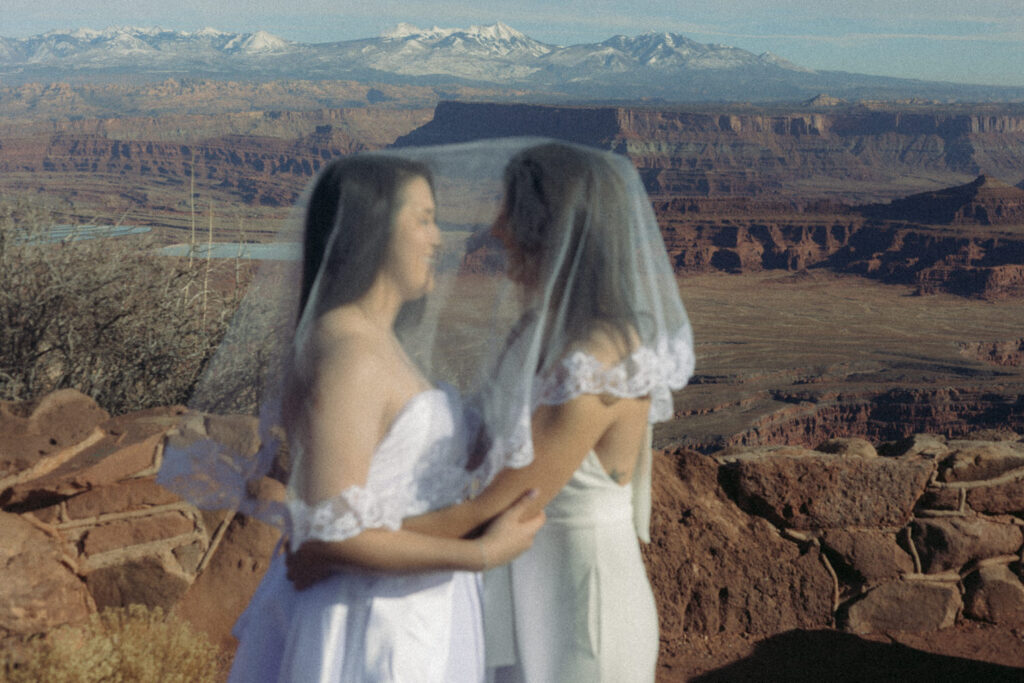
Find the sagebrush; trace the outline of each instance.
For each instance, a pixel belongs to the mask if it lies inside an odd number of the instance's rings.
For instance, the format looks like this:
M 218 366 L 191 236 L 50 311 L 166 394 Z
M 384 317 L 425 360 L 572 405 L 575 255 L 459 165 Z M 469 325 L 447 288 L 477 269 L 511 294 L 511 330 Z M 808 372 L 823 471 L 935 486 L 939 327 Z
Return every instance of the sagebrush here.
M 243 283 L 231 282 L 229 287 L 210 288 L 210 262 L 161 256 L 151 236 L 79 238 L 52 239 L 52 220 L 45 212 L 23 204 L 0 203 L 0 400 L 33 400 L 59 388 L 75 388 L 93 397 L 104 408 L 114 414 L 186 402 L 201 373 L 222 338 Z

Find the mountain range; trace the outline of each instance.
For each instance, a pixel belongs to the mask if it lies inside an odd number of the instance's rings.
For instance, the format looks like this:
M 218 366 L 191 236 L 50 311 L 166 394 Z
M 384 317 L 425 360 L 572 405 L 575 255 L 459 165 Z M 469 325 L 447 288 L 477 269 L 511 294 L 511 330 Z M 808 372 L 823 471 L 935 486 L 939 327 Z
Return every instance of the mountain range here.
M 524 91 L 539 99 L 693 101 L 760 101 L 805 99 L 822 92 L 845 99 L 929 99 L 941 101 L 1024 101 L 1024 88 L 967 85 L 813 70 L 769 53 L 757 54 L 724 45 L 699 43 L 678 34 L 653 32 L 631 37 L 619 34 L 602 42 L 564 46 L 542 43 L 501 23 L 464 29 L 423 29 L 404 23 L 379 37 L 326 43 L 298 43 L 265 32 L 231 33 L 210 28 L 189 32 L 129 27 L 54 31 L 26 38 L 0 38 L 0 82 L 6 84 L 61 81 L 149 80 L 186 77 L 244 80 L 350 80 L 381 83 L 430 85 L 465 84 Z

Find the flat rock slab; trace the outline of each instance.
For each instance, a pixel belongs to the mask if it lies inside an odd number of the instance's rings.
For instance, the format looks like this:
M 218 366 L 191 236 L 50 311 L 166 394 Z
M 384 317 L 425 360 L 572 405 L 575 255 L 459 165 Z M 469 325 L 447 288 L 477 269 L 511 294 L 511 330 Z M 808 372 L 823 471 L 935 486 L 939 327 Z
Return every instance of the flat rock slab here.
M 947 444 L 952 452 L 942 460 L 939 469 L 939 481 L 952 482 L 982 481 L 999 477 L 1017 469 L 1024 470 L 1024 443 L 1007 441 L 951 441 Z
M 834 529 L 824 531 L 821 541 L 833 562 L 841 568 L 851 571 L 865 584 L 874 585 L 897 578 L 902 574 L 911 573 L 915 570 L 913 559 L 897 542 L 893 534 L 876 530 Z
M 4 505 L 36 506 L 41 502 L 53 501 L 72 496 L 94 488 L 111 485 L 130 478 L 155 474 L 160 461 L 164 437 L 162 431 L 136 441 L 126 441 L 124 435 L 104 432 L 99 440 L 43 476 L 19 483 L 6 491 Z
M 882 585 L 870 591 L 862 598 L 849 606 L 846 616 L 846 629 L 854 633 L 880 633 L 894 631 L 909 631 L 913 632 L 934 631 L 947 628 L 953 625 L 963 603 L 957 583 L 944 583 L 913 580 L 901 580 Z
M 1024 626 L 1024 586 L 1016 574 L 1005 565 L 995 565 L 981 568 L 965 580 L 966 597 L 965 602 L 965 614 L 972 618 L 998 625 L 1017 628 Z
M 93 489 L 72 497 L 65 502 L 67 520 L 83 520 L 107 514 L 143 510 L 156 506 L 180 502 L 179 498 L 156 483 L 153 477 L 126 480 L 112 486 L 105 486 Z
M 966 501 L 969 508 L 975 512 L 989 514 L 1015 514 L 1024 512 L 1024 477 L 1022 477 L 969 489 L 966 494 Z
M 133 546 L 171 540 L 192 534 L 195 530 L 194 520 L 180 511 L 169 511 L 149 515 L 115 520 L 98 524 L 89 530 L 78 542 L 85 556 L 90 557 L 111 551 L 127 549 Z
M 799 448 L 772 449 L 764 447 L 730 452 L 722 469 L 723 486 L 745 510 L 768 519 L 778 526 L 802 530 L 859 527 L 896 528 L 904 526 L 910 521 L 915 504 L 922 495 L 935 466 L 931 460 L 918 457 L 882 458 L 842 457 Z

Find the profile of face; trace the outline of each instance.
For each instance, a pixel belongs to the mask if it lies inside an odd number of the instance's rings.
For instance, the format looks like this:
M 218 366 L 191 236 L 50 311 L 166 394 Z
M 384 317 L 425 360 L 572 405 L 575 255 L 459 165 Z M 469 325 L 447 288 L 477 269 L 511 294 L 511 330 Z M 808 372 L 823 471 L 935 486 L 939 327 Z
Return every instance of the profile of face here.
M 407 181 L 399 192 L 397 209 L 394 214 L 390 241 L 382 272 L 396 287 L 405 301 L 417 299 L 433 290 L 436 255 L 441 244 L 441 233 L 436 222 L 436 207 L 432 189 L 426 178 L 415 176 Z
M 552 246 L 569 215 L 584 212 L 588 193 L 584 180 L 588 167 L 588 158 L 577 148 L 557 143 L 550 143 L 526 150 L 512 159 L 506 167 L 504 179 L 504 196 L 499 214 L 492 225 L 490 234 L 504 246 L 508 259 L 506 275 L 528 292 L 540 285 L 546 262 L 552 258 Z
M 508 266 L 505 274 L 509 279 L 527 289 L 533 288 L 537 283 L 539 279 L 535 263 L 525 251 L 521 249 L 516 237 L 514 227 L 509 225 L 509 220 L 503 208 L 490 228 L 490 235 L 502 244 L 508 259 Z

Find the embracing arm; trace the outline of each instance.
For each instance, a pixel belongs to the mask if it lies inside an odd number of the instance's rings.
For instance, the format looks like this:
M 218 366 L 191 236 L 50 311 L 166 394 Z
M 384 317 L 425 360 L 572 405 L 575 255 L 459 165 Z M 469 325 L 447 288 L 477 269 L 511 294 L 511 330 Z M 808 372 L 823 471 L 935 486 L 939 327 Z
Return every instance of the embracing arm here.
M 539 513 L 570 479 L 589 451 L 595 447 L 610 424 L 627 408 L 622 400 L 610 403 L 597 395 L 583 394 L 563 404 L 539 406 L 532 416 L 532 432 L 535 452 L 533 462 L 524 468 L 502 470 L 478 497 L 459 504 L 403 520 L 403 529 L 452 538 L 465 536 L 503 511 L 528 489 L 539 492 L 526 508 L 527 515 Z
M 318 374 L 308 398 L 308 420 L 305 424 L 302 459 L 296 481 L 297 494 L 308 504 L 334 499 L 347 488 L 365 486 L 374 452 L 394 415 L 408 397 L 393 398 L 392 389 L 379 380 L 387 375 L 386 363 L 370 349 L 359 348 L 360 339 L 333 344 L 330 353 L 318 357 Z M 361 529 L 357 534 L 339 541 L 306 540 L 289 559 L 289 574 L 297 586 L 304 587 L 343 565 L 394 572 L 459 569 L 475 570 L 505 562 L 529 547 L 543 519 L 522 520 L 527 500 L 510 509 L 486 536 L 475 541 L 436 538 L 409 531 L 380 528 Z
M 353 566 L 379 571 L 404 572 L 447 570 L 481 571 L 507 563 L 530 547 L 534 536 L 544 521 L 544 514 L 526 516 L 524 512 L 533 497 L 528 494 L 504 511 L 489 527 L 483 536 L 474 540 L 435 537 L 407 530 L 369 529 L 349 539 L 332 542 L 309 540 L 287 558 L 288 576 L 298 589 L 306 588 L 342 567 Z

